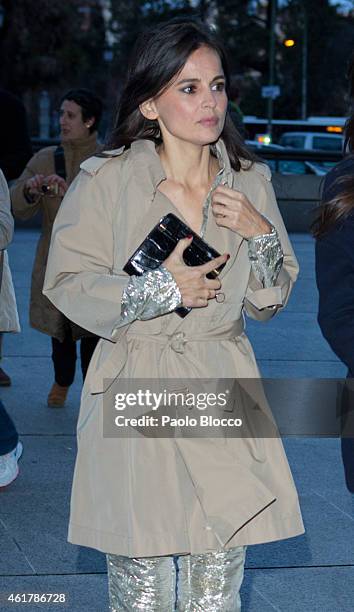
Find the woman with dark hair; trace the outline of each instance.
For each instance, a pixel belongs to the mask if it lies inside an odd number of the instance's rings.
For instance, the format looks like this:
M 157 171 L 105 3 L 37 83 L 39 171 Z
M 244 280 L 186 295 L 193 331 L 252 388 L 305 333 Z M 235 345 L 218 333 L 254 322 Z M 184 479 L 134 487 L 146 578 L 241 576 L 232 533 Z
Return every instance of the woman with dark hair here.
M 15 217 L 25 221 L 42 211 L 42 230 L 37 249 L 32 275 L 30 310 L 30 322 L 32 327 L 51 336 L 54 373 L 54 381 L 49 392 L 47 402 L 50 407 L 60 407 L 64 406 L 69 388 L 74 380 L 77 356 L 76 341 L 80 340 L 81 374 L 85 378 L 89 362 L 98 341 L 97 337 L 76 326 L 60 313 L 42 293 L 46 265 L 53 223 L 67 189 L 79 171 L 81 162 L 94 154 L 98 148 L 97 131 L 102 112 L 102 103 L 98 96 L 89 90 L 81 88 L 68 91 L 60 100 L 60 145 L 43 148 L 32 157 L 21 175 L 11 187 L 12 206 Z
M 316 242 L 316 277 L 319 294 L 319 304 L 318 321 L 322 332 L 332 349 L 348 369 L 347 378 L 354 378 L 354 112 L 346 122 L 344 147 L 347 153 L 342 161 L 337 164 L 326 176 L 324 183 L 320 210 L 312 227 Z M 354 493 L 354 428 L 349 424 L 348 415 L 353 412 L 353 395 L 350 389 L 350 381 L 347 381 L 344 391 L 342 406 L 342 421 L 346 432 L 342 438 L 342 453 L 347 486 L 350 491 Z M 348 71 L 350 82 L 350 96 L 354 99 L 354 55 Z
M 286 304 L 298 267 L 276 204 L 268 167 L 256 162 L 242 144 L 227 113 L 228 73 L 224 51 L 210 30 L 199 22 L 179 20 L 160 25 L 140 37 L 134 50 L 108 153 L 83 162 L 80 175 L 67 194 L 55 224 L 43 292 L 66 316 L 102 337 L 90 365 L 83 392 L 78 427 L 78 451 L 72 495 L 69 541 L 107 552 L 110 610 L 234 612 L 240 610 L 240 591 L 247 545 L 295 536 L 304 532 L 297 495 L 280 438 L 246 436 L 198 434 L 164 430 L 159 419 L 157 432 L 145 430 L 139 419 L 128 421 L 126 433 L 120 436 L 110 405 L 122 410 L 121 400 L 132 400 L 133 381 L 141 390 L 159 382 L 186 398 L 191 389 L 218 388 L 220 379 L 243 379 L 253 402 L 248 416 L 271 418 L 261 393 L 254 399 L 252 385 L 260 376 L 244 327 L 243 311 L 255 319 L 267 320 Z M 192 243 L 193 234 L 181 240 L 159 267 L 131 277 L 123 270 L 128 259 L 163 215 L 172 212 L 222 255 L 199 266 L 186 266 L 182 254 Z M 160 414 L 139 399 L 136 413 L 150 419 Z M 181 306 L 192 309 L 183 319 L 174 311 Z M 221 265 L 225 265 L 217 278 L 206 276 Z M 129 395 L 122 393 L 127 378 Z M 247 393 L 243 388 L 239 396 L 246 401 Z M 234 410 L 230 401 L 225 415 Z

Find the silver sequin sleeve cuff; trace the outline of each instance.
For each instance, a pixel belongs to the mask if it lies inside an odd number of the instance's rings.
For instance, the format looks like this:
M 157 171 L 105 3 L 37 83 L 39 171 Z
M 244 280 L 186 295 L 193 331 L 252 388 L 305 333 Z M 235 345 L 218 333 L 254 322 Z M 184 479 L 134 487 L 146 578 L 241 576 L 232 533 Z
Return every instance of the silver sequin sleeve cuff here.
M 274 287 L 283 262 L 283 253 L 280 241 L 276 229 L 272 226 L 271 233 L 259 235 L 248 239 L 248 254 L 254 273 L 259 281 L 262 283 L 264 288 Z
M 127 286 L 123 292 L 121 306 L 121 323 L 125 324 L 133 321 L 137 319 L 142 320 L 146 320 L 171 312 L 181 305 L 181 294 L 172 274 L 163 266 L 152 271 L 146 272 L 141 276 L 132 276 Z

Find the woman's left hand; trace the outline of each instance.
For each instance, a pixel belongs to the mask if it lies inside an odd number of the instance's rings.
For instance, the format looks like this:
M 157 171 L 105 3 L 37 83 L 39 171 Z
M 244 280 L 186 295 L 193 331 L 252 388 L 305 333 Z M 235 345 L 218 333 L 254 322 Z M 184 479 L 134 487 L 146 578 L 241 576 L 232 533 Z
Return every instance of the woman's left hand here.
M 262 234 L 270 233 L 272 229 L 270 225 L 267 221 L 255 208 L 248 199 L 242 192 L 231 189 L 223 185 L 219 185 L 212 194 L 212 211 L 217 225 L 228 228 L 237 233 L 246 239 Z

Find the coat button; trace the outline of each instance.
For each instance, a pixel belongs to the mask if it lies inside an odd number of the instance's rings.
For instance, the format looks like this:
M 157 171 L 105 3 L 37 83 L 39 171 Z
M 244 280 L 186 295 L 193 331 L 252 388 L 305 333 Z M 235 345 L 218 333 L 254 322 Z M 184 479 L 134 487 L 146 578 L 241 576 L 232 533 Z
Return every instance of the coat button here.
M 172 336 L 170 345 L 173 350 L 178 353 L 184 353 L 184 345 L 185 345 L 187 341 L 184 332 L 178 332 Z

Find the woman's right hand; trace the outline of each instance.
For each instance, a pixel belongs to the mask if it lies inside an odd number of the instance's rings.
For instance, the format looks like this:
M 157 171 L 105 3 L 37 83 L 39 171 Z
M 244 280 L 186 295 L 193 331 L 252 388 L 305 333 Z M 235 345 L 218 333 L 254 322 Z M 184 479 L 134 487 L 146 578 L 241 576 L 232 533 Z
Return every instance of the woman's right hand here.
M 183 258 L 183 254 L 185 250 L 192 242 L 192 237 L 179 240 L 175 248 L 163 264 L 166 269 L 172 274 L 180 291 L 182 299 L 182 305 L 186 307 L 204 307 L 208 305 L 208 300 L 213 299 L 221 287 L 221 283 L 219 279 L 208 279 L 205 275 L 217 268 L 229 258 L 228 254 L 222 255 L 204 264 L 197 266 L 190 266 L 186 265 Z

